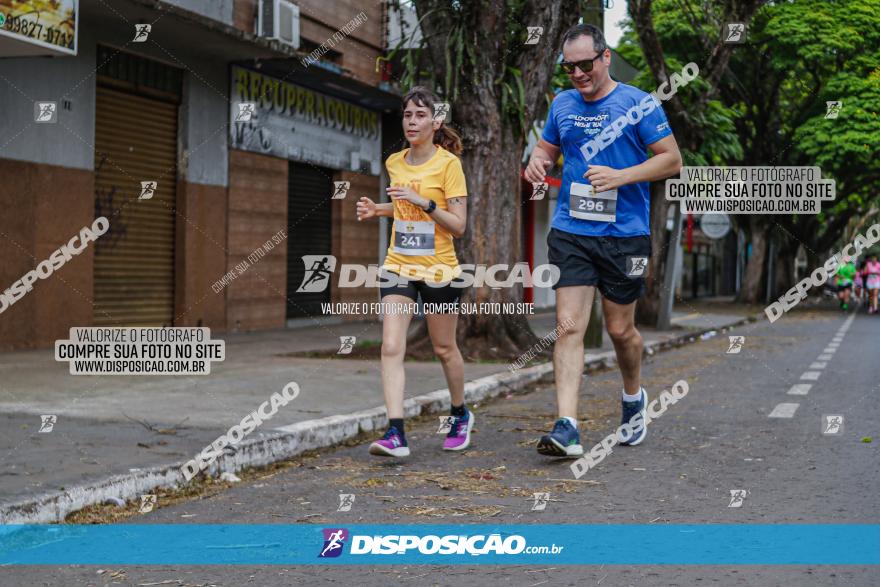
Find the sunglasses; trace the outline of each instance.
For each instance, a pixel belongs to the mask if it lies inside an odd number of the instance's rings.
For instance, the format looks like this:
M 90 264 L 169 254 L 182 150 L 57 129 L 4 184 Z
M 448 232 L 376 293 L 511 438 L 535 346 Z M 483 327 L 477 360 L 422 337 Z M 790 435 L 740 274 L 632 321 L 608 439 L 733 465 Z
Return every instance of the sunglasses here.
M 576 66 L 584 72 L 589 72 L 593 70 L 595 60 L 601 58 L 605 52 L 603 51 L 593 58 L 575 62 L 562 61 L 560 64 L 564 72 L 568 74 L 573 74 Z

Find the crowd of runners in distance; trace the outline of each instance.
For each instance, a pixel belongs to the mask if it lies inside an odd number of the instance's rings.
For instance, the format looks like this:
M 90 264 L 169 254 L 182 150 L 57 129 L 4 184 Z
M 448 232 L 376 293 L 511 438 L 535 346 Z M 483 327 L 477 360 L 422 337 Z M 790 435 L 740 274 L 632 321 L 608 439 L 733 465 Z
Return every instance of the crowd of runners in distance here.
M 855 262 L 851 259 L 847 259 L 838 269 L 834 284 L 840 304 L 841 309 L 845 311 L 849 310 L 851 301 L 856 305 L 867 304 L 867 314 L 876 314 L 878 310 L 878 294 L 880 294 L 880 264 L 877 254 L 870 254 L 863 260 Z

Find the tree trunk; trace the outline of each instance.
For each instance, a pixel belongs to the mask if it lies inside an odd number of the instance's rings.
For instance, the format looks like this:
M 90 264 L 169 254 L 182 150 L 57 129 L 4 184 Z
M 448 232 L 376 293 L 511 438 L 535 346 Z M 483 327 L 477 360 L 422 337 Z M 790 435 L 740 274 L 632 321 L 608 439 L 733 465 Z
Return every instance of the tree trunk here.
M 776 259 L 775 286 L 776 298 L 795 284 L 794 265 L 796 250 L 796 244 L 793 252 L 790 245 L 788 245 L 780 251 Z
M 444 86 L 445 97 L 451 99 L 452 126 L 459 128 L 466 139 L 461 159 L 468 186 L 468 220 L 465 235 L 455 243 L 459 262 L 483 265 L 506 264 L 509 270 L 521 260 L 522 208 L 520 189 L 521 163 L 526 131 L 537 117 L 543 115 L 545 96 L 549 88 L 562 35 L 578 18 L 577 1 L 557 0 L 550 2 L 459 3 L 446 0 L 416 0 L 415 5 L 430 63 L 452 86 Z M 498 358 L 513 359 L 538 341 L 526 317 L 520 313 L 478 313 L 460 315 L 457 334 L 460 348 L 466 359 Z M 477 284 L 463 292 L 462 303 L 517 303 L 523 300 L 523 284 L 497 288 Z M 522 87 L 518 111 L 523 113 L 525 127 L 508 112 L 502 112 L 502 93 L 512 85 Z M 543 33 L 538 44 L 526 45 L 525 26 L 543 26 Z M 510 22 L 522 23 L 522 38 L 510 39 Z M 424 338 L 414 341 L 414 352 L 431 344 Z M 515 81 L 509 78 L 510 71 L 521 71 L 521 79 Z M 498 278 L 504 280 L 507 272 L 499 272 Z
M 754 217 L 750 220 L 752 252 L 747 264 L 744 278 L 740 294 L 739 301 L 755 304 L 762 302 L 763 298 L 764 271 L 769 239 L 769 227 Z
M 656 325 L 660 306 L 660 297 L 663 287 L 666 262 L 666 252 L 669 245 L 666 225 L 669 203 L 665 197 L 665 181 L 650 183 L 651 202 L 650 209 L 650 227 L 652 252 L 646 273 L 646 288 L 645 295 L 638 300 L 636 307 L 636 324 L 652 326 Z

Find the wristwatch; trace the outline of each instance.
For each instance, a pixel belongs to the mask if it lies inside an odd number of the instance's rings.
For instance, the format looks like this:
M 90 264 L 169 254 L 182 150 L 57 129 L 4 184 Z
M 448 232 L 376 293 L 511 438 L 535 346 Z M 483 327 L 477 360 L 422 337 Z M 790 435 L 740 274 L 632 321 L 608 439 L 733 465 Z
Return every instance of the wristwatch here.
M 435 210 L 437 206 L 435 201 L 431 200 L 427 209 L 423 210 L 429 215 Z

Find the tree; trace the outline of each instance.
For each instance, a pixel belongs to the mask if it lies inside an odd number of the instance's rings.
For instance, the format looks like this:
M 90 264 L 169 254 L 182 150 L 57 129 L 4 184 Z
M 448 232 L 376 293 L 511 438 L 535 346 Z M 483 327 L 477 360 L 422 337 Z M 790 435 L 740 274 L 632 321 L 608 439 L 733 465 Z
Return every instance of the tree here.
M 407 54 L 405 85 L 426 84 L 451 104 L 454 125 L 462 131 L 466 149 L 462 162 L 468 185 L 468 230 L 457 246 L 461 262 L 479 264 L 507 263 L 511 268 L 520 259 L 522 222 L 522 210 L 520 190 L 521 162 L 527 132 L 535 119 L 545 113 L 546 97 L 563 33 L 578 20 L 577 0 L 545 2 L 518 0 L 414 0 L 422 38 L 422 47 Z M 472 314 L 460 316 L 458 336 L 463 355 L 470 358 L 513 357 L 537 341 L 524 314 Z M 522 302 L 524 289 L 520 285 L 510 288 L 475 287 L 465 291 L 464 302 Z M 526 45 L 528 27 L 543 27 L 539 43 Z M 430 344 L 424 336 L 413 337 L 410 347 L 414 352 Z
M 721 31 L 727 22 L 749 22 L 762 0 L 727 0 L 721 7 L 719 2 L 697 2 L 689 0 L 629 0 L 628 9 L 633 31 L 617 50 L 630 62 L 648 71 L 634 82 L 648 92 L 669 80 L 671 73 L 681 70 L 684 64 L 694 61 L 700 69 L 699 78 L 678 92 L 663 106 L 681 149 L 685 166 L 715 165 L 742 154 L 732 123 L 735 113 L 718 100 L 718 84 L 725 72 L 735 45 L 726 43 Z M 652 258 L 648 266 L 646 295 L 637 304 L 637 319 L 640 323 L 655 324 L 658 316 L 660 294 L 666 268 L 665 247 L 679 244 L 665 242 L 665 223 L 669 207 L 662 190 L 654 188 L 651 209 Z
M 730 65 L 731 74 L 722 81 L 721 94 L 743 114 L 736 123 L 745 152 L 744 165 L 819 166 L 823 176 L 836 181 L 837 198 L 834 203 L 824 202 L 822 214 L 752 216 L 749 220 L 753 243 L 760 245 L 774 241 L 776 275 L 766 276 L 766 255 L 756 254 L 750 259 L 741 297 L 747 301 L 759 301 L 767 278 L 772 279 L 777 293 L 794 284 L 793 261 L 799 247 L 804 246 L 810 268 L 823 264 L 825 252 L 842 236 L 853 215 L 867 213 L 877 202 L 879 173 L 877 135 L 880 125 L 876 110 L 880 101 L 880 8 L 879 0 L 843 0 L 839 2 L 804 0 L 795 3 L 779 2 L 762 7 L 751 25 L 749 51 L 736 54 Z M 826 101 L 842 101 L 844 106 L 837 119 L 826 119 Z

